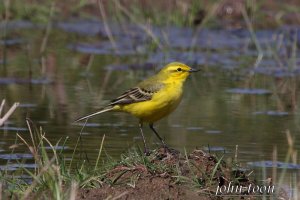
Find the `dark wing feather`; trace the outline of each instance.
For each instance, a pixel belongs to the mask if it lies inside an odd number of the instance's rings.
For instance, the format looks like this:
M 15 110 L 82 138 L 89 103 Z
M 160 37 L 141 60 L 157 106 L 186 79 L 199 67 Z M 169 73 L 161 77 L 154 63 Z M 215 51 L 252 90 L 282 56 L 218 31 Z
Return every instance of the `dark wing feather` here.
M 151 88 L 152 90 L 149 89 L 149 90 L 139 87 L 135 87 L 135 88 L 130 89 L 123 93 L 122 95 L 115 99 L 110 102 L 109 106 L 112 106 L 120 104 L 127 104 L 134 103 L 151 100 L 152 97 L 154 93 L 158 92 L 161 87 L 156 87 L 155 90 Z
M 122 95 L 115 99 L 111 101 L 112 102 L 108 105 L 114 106 L 112 105 L 123 104 L 127 104 L 139 102 L 144 101 L 151 100 L 153 93 L 149 93 L 139 88 L 140 87 L 135 87 L 123 93 Z

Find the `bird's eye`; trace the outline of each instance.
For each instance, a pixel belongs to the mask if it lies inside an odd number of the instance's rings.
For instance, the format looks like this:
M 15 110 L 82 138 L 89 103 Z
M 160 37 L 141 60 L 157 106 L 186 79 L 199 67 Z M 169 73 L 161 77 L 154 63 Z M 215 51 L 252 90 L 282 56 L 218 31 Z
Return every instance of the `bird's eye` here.
M 182 71 L 182 68 L 177 68 L 178 73 L 179 72 Z

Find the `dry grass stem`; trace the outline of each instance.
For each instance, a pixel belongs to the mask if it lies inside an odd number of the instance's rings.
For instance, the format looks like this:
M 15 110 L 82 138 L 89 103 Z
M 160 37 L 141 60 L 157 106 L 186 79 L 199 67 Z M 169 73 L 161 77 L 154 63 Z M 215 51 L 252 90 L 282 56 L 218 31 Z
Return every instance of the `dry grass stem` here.
M 4 124 L 13 113 L 19 105 L 18 101 L 17 103 L 14 103 L 13 105 L 7 112 L 3 117 L 0 116 L 0 127 L 1 126 Z M 0 115 L 1 115 L 2 112 L 4 107 L 5 101 L 6 100 L 2 100 L 2 102 L 0 108 Z
M 141 23 L 132 15 L 130 11 L 128 11 L 125 7 L 121 5 L 119 1 L 114 1 L 115 5 L 133 22 L 144 31 L 150 37 L 151 37 L 154 42 L 158 47 L 158 48 L 162 50 L 163 48 L 162 44 L 153 32 L 150 27 Z
M 102 0 L 99 0 L 97 1 L 100 12 L 104 25 L 105 32 L 106 32 L 111 43 L 115 51 L 118 51 L 118 48 L 113 36 L 111 32 L 110 28 L 107 23 L 107 19 L 104 7 L 103 8 L 103 4 Z

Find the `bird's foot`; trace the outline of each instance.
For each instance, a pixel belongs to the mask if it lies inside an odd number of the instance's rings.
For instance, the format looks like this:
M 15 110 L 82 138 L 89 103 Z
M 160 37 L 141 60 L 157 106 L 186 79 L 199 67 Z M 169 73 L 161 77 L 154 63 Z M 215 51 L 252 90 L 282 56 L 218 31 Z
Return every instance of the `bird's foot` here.
M 163 146 L 165 152 L 168 153 L 175 155 L 175 154 L 179 154 L 179 151 L 175 149 L 168 147 L 165 143 Z
M 146 156 L 150 156 L 150 150 L 149 149 L 145 147 L 144 150 L 144 155 Z

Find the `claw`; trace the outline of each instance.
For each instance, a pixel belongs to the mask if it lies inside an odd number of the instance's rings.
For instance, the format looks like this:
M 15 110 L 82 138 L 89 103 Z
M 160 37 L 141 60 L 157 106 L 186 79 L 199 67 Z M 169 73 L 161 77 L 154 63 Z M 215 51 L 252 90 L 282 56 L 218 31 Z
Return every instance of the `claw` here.
M 150 156 L 150 150 L 148 148 L 144 148 L 144 155 L 146 156 Z

